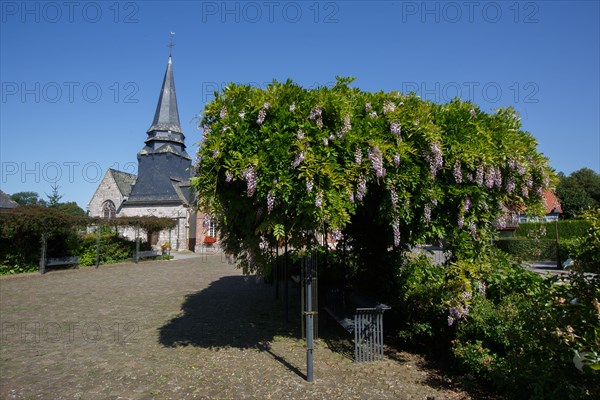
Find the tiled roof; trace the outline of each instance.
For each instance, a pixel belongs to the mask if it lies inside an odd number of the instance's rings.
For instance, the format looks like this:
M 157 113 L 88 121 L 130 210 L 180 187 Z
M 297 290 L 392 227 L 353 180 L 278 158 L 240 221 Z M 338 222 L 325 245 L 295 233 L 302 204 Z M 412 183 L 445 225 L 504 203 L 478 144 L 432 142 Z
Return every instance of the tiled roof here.
M 559 213 L 563 212 L 559 201 L 555 194 L 551 191 L 547 190 L 543 190 L 543 194 L 546 206 L 546 213 L 549 214 L 556 209 Z

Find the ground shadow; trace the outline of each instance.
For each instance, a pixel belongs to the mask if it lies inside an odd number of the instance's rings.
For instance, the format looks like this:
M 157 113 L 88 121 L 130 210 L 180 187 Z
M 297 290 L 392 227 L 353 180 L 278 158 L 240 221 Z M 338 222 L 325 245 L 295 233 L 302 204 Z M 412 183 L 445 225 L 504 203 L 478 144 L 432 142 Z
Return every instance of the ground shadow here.
M 271 350 L 270 343 L 276 336 L 299 337 L 299 330 L 297 320 L 286 323 L 282 301 L 275 301 L 273 289 L 258 277 L 226 276 L 211 283 L 207 288 L 187 296 L 181 307 L 181 314 L 175 317 L 159 328 L 159 341 L 164 347 L 193 346 L 216 349 L 229 347 L 240 348 L 256 348 L 269 354 L 276 360 L 301 377 L 305 377 L 299 369 Z
M 227 276 L 214 281 L 206 288 L 198 292 L 186 296 L 181 308 L 182 313 L 159 328 L 159 342 L 166 347 L 185 346 L 189 345 L 208 348 L 217 347 L 251 348 L 272 340 L 276 336 L 297 336 L 297 324 L 284 322 L 283 307 L 280 301 L 276 301 L 270 286 L 264 284 L 260 278 L 239 276 Z

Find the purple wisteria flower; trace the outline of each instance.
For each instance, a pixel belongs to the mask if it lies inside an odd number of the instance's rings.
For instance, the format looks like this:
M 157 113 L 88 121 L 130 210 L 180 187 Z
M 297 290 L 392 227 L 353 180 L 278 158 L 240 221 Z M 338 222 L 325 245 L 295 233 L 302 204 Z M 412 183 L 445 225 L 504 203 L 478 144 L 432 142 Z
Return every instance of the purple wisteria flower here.
M 453 169 L 453 173 L 456 183 L 462 183 L 462 170 L 460 161 L 457 160 L 454 165 Z
M 461 230 L 464 226 L 464 216 L 463 214 L 459 214 L 457 221 L 457 225 Z
M 306 188 L 308 192 L 312 192 L 313 187 L 314 185 L 313 180 L 309 178 L 306 183 Z
M 463 209 L 464 213 L 467 213 L 469 210 L 472 204 L 472 203 L 469 197 L 467 197 L 464 202 Z
M 267 110 L 270 109 L 270 104 L 269 102 L 265 102 L 263 105 L 263 109 Z
M 516 166 L 516 163 L 514 159 L 510 158 L 509 158 L 507 162 L 507 164 L 510 170 L 515 170 Z
M 392 122 L 390 125 L 390 132 L 400 138 L 401 136 L 401 126 L 400 124 L 396 122 Z
M 486 296 L 486 286 L 484 282 L 479 282 L 478 285 L 478 290 L 480 295 L 485 298 Z
M 465 291 L 461 293 L 461 298 L 464 299 L 470 299 L 472 298 L 472 294 L 470 292 L 466 291 Z
M 394 112 L 395 110 L 395 105 L 391 102 L 385 101 L 387 102 L 384 102 L 383 110 L 383 114 L 386 115 L 387 113 Z
M 528 197 L 529 195 L 529 189 L 527 185 L 523 184 L 522 186 L 521 184 L 521 191 L 522 197 Z
M 349 201 L 353 204 L 354 204 L 355 200 L 353 191 L 349 191 L 348 195 Z
M 360 148 L 357 148 L 355 151 L 355 162 L 359 165 L 361 165 L 362 161 L 362 152 Z
M 527 175 L 524 180 L 525 182 L 525 183 L 529 189 L 532 189 L 533 185 L 533 181 L 531 176 L 529 175 Z
M 304 151 L 303 153 L 302 151 L 298 153 L 295 159 L 292 163 L 293 168 L 297 168 L 305 159 Z
M 309 117 L 309 120 L 314 121 L 312 122 L 316 121 L 318 127 L 322 129 L 323 124 L 322 117 L 322 110 L 320 106 L 315 107 L 317 108 L 311 110 Z
M 371 162 L 376 174 L 376 177 L 379 178 L 384 177 L 386 172 L 383 164 L 382 153 L 376 145 L 368 150 L 368 158 Z
M 490 189 L 494 187 L 495 181 L 495 171 L 492 167 L 488 167 L 486 172 L 485 175 L 485 183 L 487 188 Z
M 398 195 L 395 189 L 393 188 L 391 189 L 390 190 L 390 197 L 392 205 L 395 208 L 397 206 L 398 200 Z
M 473 237 L 475 237 L 477 233 L 477 228 L 475 222 L 471 221 L 468 223 L 468 227 L 470 232 Z
M 244 119 L 245 115 L 245 111 L 243 110 L 239 112 L 238 115 L 241 119 Z
M 476 171 L 475 182 L 480 186 L 484 185 L 483 184 L 484 176 L 484 169 L 482 165 L 478 165 Z
M 394 164 L 397 169 L 400 166 L 401 158 L 400 154 L 398 153 L 397 152 L 394 156 Z
M 323 143 L 325 147 L 327 147 L 329 143 L 329 139 L 327 138 L 323 138 L 322 141 L 323 139 Z
M 502 186 L 502 175 L 501 171 L 499 167 L 495 167 L 495 177 L 494 181 L 495 185 L 497 188 L 501 188 Z
M 474 108 L 473 107 L 470 111 L 470 115 L 474 117 L 476 116 L 476 112 Z
M 262 125 L 263 124 L 266 117 L 266 111 L 265 109 L 261 109 L 259 112 L 257 119 L 257 121 L 256 121 L 258 125 Z
M 369 117 L 372 119 L 376 119 L 378 116 L 377 112 L 373 110 L 373 112 L 372 110 L 369 114 Z
M 217 158 L 219 154 L 219 150 L 214 150 L 212 153 L 212 158 Z
M 525 164 L 521 163 L 522 162 L 517 162 L 517 171 L 520 176 L 523 176 L 525 173 L 526 169 Z
M 231 182 L 233 178 L 233 175 L 229 170 L 226 174 L 225 181 L 227 182 Z
M 454 318 L 452 316 L 448 316 L 447 321 L 448 326 L 452 326 L 454 322 Z
M 319 191 L 316 196 L 315 199 L 315 205 L 318 209 L 319 208 L 322 206 L 323 200 L 323 193 Z
M 370 102 L 367 102 L 365 105 L 365 111 L 368 112 L 371 110 L 372 106 Z
M 395 215 L 392 226 L 393 228 L 394 242 L 394 246 L 396 247 L 400 245 L 400 238 L 399 221 L 399 217 Z
M 424 215 L 425 223 L 428 224 L 430 223 L 431 219 L 431 206 L 430 204 L 426 204 L 424 207 Z
M 244 179 L 246 180 L 247 186 L 247 196 L 251 198 L 254 194 L 256 189 L 257 183 L 257 175 L 255 170 L 253 166 L 249 166 L 244 170 L 243 175 Z
M 359 178 L 357 188 L 357 196 L 358 201 L 362 201 L 366 192 L 366 180 L 365 178 L 362 174 Z
M 505 185 L 507 193 L 512 193 L 515 189 L 516 186 L 515 183 L 514 179 L 511 175 L 506 181 L 506 185 Z
M 352 128 L 350 114 L 346 114 L 343 121 L 343 126 L 341 130 L 341 134 L 345 134 L 351 130 Z
M 430 146 L 430 150 L 425 155 L 425 159 L 430 165 L 430 171 L 432 176 L 435 177 L 438 170 L 442 168 L 443 164 L 443 159 L 441 150 L 437 142 L 432 142 Z
M 293 102 L 289 107 L 289 111 L 291 112 L 295 111 L 296 107 L 295 102 Z
M 223 106 L 220 111 L 220 113 L 219 115 L 221 119 L 223 119 L 227 117 L 227 115 L 228 115 L 226 106 Z
M 272 212 L 276 199 L 275 195 L 271 192 L 273 191 L 269 191 L 267 195 L 267 206 L 268 214 L 270 214 Z
M 298 134 L 297 132 L 297 136 L 299 140 L 303 140 L 305 136 L 305 135 L 302 129 L 299 129 Z

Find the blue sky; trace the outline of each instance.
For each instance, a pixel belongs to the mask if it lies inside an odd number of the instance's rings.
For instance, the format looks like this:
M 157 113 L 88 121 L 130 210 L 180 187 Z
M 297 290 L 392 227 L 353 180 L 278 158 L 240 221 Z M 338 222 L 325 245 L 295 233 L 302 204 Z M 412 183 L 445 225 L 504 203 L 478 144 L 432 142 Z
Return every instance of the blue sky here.
M 152 121 L 168 56 L 169 31 L 176 32 L 173 59 L 180 117 L 190 154 L 194 153 L 200 137 L 194 119 L 212 97 L 212 92 L 230 82 L 249 83 L 262 86 L 271 81 L 290 78 L 306 87 L 330 84 L 336 75 L 357 77 L 354 85 L 368 91 L 414 91 L 423 98 L 444 103 L 455 96 L 475 102 L 487 113 L 511 105 L 521 114 L 524 129 L 531 132 L 554 169 L 568 173 L 586 166 L 600 173 L 600 9 L 598 1 L 451 1 L 447 2 L 397 1 L 125 1 L 29 2 L 1 0 L 0 25 L 0 108 L 0 187 L 4 192 L 35 191 L 45 196 L 56 182 L 64 201 L 75 201 L 85 209 L 105 171 L 111 167 L 134 173 L 137 168 L 136 154 L 142 147 Z

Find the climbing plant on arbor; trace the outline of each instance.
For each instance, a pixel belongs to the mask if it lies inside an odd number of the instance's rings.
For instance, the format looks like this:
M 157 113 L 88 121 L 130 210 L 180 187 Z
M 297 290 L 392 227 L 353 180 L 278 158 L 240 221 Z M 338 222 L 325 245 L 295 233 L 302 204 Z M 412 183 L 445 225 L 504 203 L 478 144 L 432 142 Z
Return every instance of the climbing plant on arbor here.
M 512 108 L 500 109 L 493 115 L 483 112 L 474 104 L 456 99 L 444 105 L 422 100 L 417 95 L 394 92 L 369 93 L 349 86 L 353 78 L 339 78 L 334 86 L 310 90 L 288 81 L 284 83 L 275 81 L 265 89 L 233 84 L 229 85 L 206 106 L 199 124 L 204 131 L 195 166 L 196 171 L 193 183 L 198 193 L 199 207 L 218 219 L 224 248 L 238 257 L 246 271 L 260 271 L 264 264 L 261 259 L 269 256 L 269 243 L 286 235 L 295 246 L 302 246 L 313 233 L 329 232 L 335 236 L 342 235 L 370 192 L 384 194 L 368 204 L 390 229 L 377 239 L 396 249 L 405 249 L 416 243 L 441 240 L 454 249 L 486 240 L 496 220 L 501 224 L 507 210 L 527 210 L 532 213 L 542 210 L 542 190 L 550 186 L 553 175 L 544 156 L 537 152 L 535 139 L 522 129 L 519 117 Z

